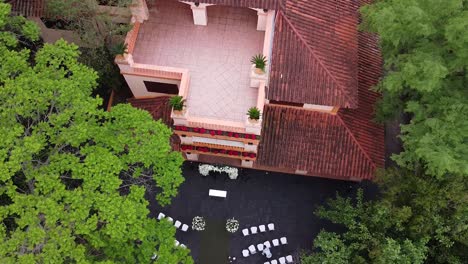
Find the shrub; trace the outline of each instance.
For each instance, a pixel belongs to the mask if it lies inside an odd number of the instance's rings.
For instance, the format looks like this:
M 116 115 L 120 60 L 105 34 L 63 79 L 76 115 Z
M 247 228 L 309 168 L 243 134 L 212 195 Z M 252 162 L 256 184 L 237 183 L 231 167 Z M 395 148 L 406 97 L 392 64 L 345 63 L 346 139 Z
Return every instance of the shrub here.
M 255 67 L 262 70 L 263 71 L 265 71 L 266 64 L 267 62 L 266 57 L 262 54 L 257 54 L 251 58 L 251 63 L 256 65 L 255 66 Z
M 247 115 L 248 115 L 250 119 L 254 120 L 258 120 L 259 119 L 261 115 L 260 110 L 256 107 L 252 107 L 248 110 Z
M 170 98 L 169 101 L 170 106 L 176 111 L 182 111 L 182 110 L 184 106 L 185 101 L 182 96 L 174 96 Z

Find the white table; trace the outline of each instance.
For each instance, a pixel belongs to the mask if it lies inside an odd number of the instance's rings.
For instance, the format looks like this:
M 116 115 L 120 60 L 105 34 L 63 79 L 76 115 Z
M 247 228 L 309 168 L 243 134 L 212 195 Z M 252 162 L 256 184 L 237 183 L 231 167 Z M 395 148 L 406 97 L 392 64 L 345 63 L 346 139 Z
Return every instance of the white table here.
M 209 192 L 209 196 L 221 197 L 226 198 L 227 194 L 227 191 L 220 190 L 210 189 Z

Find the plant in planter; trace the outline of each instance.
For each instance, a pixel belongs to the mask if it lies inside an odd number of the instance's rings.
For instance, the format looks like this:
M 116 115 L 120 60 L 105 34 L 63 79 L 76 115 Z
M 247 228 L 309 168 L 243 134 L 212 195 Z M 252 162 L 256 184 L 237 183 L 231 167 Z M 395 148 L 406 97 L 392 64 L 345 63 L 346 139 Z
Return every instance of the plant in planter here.
M 120 55 L 122 56 L 127 53 L 127 43 L 121 42 L 116 44 L 111 47 L 110 51 L 113 56 L 117 56 Z
M 179 115 L 183 114 L 183 109 L 185 105 L 185 101 L 182 96 L 177 96 L 179 95 L 175 96 L 174 96 L 169 99 L 169 103 L 170 105 L 173 109 L 175 114 L 179 114 Z
M 192 224 L 192 229 L 197 231 L 201 231 L 205 230 L 206 223 L 203 217 L 199 216 L 195 216 L 193 219 Z
M 262 54 L 257 54 L 251 58 L 251 63 L 255 65 L 255 73 L 258 74 L 263 74 L 265 73 L 265 69 L 267 62 L 266 57 Z
M 257 107 L 252 107 L 248 110 L 247 114 L 249 118 L 249 121 L 253 122 L 257 122 L 260 118 L 261 114 L 260 111 Z
M 229 219 L 228 219 L 226 223 L 226 230 L 231 233 L 235 233 L 239 228 L 239 221 L 233 218 Z

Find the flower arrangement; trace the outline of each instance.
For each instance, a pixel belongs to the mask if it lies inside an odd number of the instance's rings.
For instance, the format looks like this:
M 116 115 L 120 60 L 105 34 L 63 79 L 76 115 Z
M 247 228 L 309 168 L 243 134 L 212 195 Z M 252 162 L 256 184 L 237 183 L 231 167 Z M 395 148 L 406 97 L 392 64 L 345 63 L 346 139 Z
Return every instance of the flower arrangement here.
M 229 219 L 228 219 L 226 223 L 226 230 L 231 233 L 235 233 L 239 228 L 239 221 L 233 218 Z
M 259 135 L 249 134 L 238 133 L 226 131 L 216 130 L 210 130 L 202 128 L 194 127 L 195 128 L 183 126 L 176 126 L 173 128 L 177 131 L 193 132 L 201 134 L 209 134 L 212 136 L 224 136 L 237 138 L 241 138 L 255 140 L 259 140 L 260 136 Z
M 201 231 L 205 230 L 206 223 L 203 217 L 199 216 L 195 216 L 193 219 L 192 224 L 192 229 L 197 231 Z
M 227 173 L 230 179 L 236 179 L 238 176 L 238 169 L 236 168 L 231 167 L 227 166 L 220 167 L 212 165 L 206 164 L 200 164 L 199 167 L 199 172 L 201 175 L 206 176 L 212 171 L 220 172 L 224 172 Z

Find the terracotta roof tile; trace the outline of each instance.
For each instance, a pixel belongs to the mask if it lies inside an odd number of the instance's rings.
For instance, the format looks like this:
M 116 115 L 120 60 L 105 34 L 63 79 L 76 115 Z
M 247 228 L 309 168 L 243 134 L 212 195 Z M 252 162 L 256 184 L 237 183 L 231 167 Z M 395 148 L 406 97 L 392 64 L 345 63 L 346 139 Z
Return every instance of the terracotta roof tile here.
M 164 96 L 160 97 L 151 98 L 143 99 L 139 99 L 131 98 L 126 100 L 133 106 L 141 109 L 146 110 L 152 115 L 155 120 L 161 119 L 166 125 L 171 126 L 172 124 L 172 120 L 170 116 L 171 112 L 171 108 L 169 105 L 169 96 Z
M 307 171 L 309 175 L 345 179 L 372 179 L 376 168 L 384 166 L 384 128 L 372 121 L 374 114 L 374 106 L 379 94 L 369 89 L 378 82 L 382 72 L 382 61 L 376 37 L 366 33 L 358 32 L 358 38 L 359 47 L 358 52 L 358 93 L 359 107 L 355 109 L 340 109 L 337 115 L 333 115 L 296 108 L 271 105 L 266 105 L 264 109 L 262 134 L 257 161 L 257 167 L 275 167 L 280 169 L 293 171 L 297 169 Z
M 40 17 L 43 15 L 44 7 L 44 0 L 7 0 L 6 3 L 8 3 L 12 5 L 12 12 L 17 15 L 21 15 L 26 17 L 30 16 L 35 17 Z
M 283 0 L 196 0 L 198 1 L 193 1 L 191 2 L 207 3 L 211 4 L 224 5 L 238 7 L 249 7 L 253 8 L 270 9 L 275 9 L 275 10 L 279 8 L 280 4 Z
M 353 108 L 357 106 L 357 28 L 358 18 L 357 5 L 352 1 L 343 0 L 331 1 L 307 0 L 285 0 L 284 6 L 279 11 L 276 20 L 273 49 L 271 61 L 270 84 L 267 98 L 271 100 L 346 107 Z
M 261 142 L 259 148 L 257 162 L 260 166 L 278 167 L 283 169 L 302 170 L 312 175 L 345 179 L 355 178 L 364 179 L 371 179 L 376 166 L 359 145 L 342 121 L 339 116 L 292 107 L 266 105 L 264 109 L 264 115 Z

